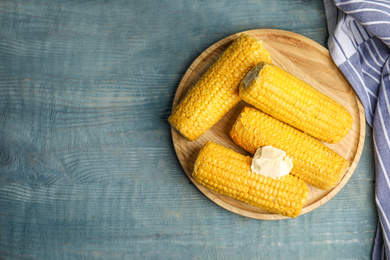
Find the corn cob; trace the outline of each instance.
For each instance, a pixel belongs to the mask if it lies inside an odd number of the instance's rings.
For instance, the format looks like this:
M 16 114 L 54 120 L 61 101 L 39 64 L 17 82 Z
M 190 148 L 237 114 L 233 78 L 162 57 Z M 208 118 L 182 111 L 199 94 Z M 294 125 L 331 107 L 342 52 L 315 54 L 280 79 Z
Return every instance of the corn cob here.
M 238 93 L 238 87 L 240 82 L 251 68 L 263 60 L 271 62 L 270 54 L 263 46 L 262 42 L 246 34 L 241 34 L 227 49 L 221 56 L 207 71 L 188 92 L 185 97 L 174 110 L 168 120 L 173 127 L 186 138 L 191 141 L 195 140 L 204 133 L 216 123 L 232 108 L 240 101 Z
M 320 140 L 330 143 L 336 143 L 343 139 L 351 128 L 353 120 L 351 114 L 342 106 L 327 96 L 323 94 L 306 83 L 285 71 L 275 65 L 262 62 L 254 68 L 242 82 L 239 89 L 239 94 L 241 98 L 250 104 L 279 120 L 297 128 L 306 133 Z
M 209 141 L 205 145 L 200 151 L 195 163 L 193 175 L 196 181 L 204 186 L 220 193 L 254 206 L 279 214 L 290 217 L 297 217 L 306 201 L 308 194 L 308 187 L 304 182 L 289 174 L 277 179 L 270 178 L 251 172 L 251 166 L 252 158 L 238 153 L 228 148 Z
M 292 158 L 293 163 L 293 167 L 290 173 L 302 180 L 320 189 L 327 190 L 337 185 L 348 169 L 349 165 L 348 161 L 329 148 L 319 141 L 304 133 L 254 108 L 245 107 L 234 124 L 230 134 L 235 143 L 242 147 L 252 154 L 260 147 L 268 145 L 284 150 L 288 157 Z

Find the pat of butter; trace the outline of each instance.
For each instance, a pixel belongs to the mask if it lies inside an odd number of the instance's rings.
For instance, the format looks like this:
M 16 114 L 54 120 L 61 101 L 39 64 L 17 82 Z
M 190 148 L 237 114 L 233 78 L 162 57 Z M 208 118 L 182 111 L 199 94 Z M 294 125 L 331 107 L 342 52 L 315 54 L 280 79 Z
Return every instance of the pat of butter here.
M 270 146 L 265 146 L 258 149 L 257 150 L 253 158 L 251 168 L 252 172 L 268 177 L 273 178 L 277 178 L 289 174 L 293 166 L 292 159 L 286 156 L 286 152 L 280 149 Z

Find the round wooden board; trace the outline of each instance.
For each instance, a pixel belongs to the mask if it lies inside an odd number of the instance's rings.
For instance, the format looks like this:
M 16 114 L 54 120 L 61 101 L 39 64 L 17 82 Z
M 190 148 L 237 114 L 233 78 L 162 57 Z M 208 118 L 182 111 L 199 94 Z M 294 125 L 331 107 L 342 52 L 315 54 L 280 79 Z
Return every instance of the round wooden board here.
M 355 170 L 363 149 L 365 134 L 365 119 L 363 107 L 354 91 L 339 69 L 335 65 L 330 57 L 328 50 L 317 43 L 301 35 L 286 31 L 270 29 L 259 29 L 244 32 L 263 41 L 265 46 L 271 55 L 273 63 L 279 66 L 329 96 L 342 105 L 350 112 L 354 120 L 352 129 L 342 141 L 336 144 L 324 143 L 349 161 L 351 165 L 347 173 L 336 187 L 330 190 L 323 191 L 309 185 L 309 197 L 300 214 L 304 214 L 322 205 L 338 193 L 347 182 Z M 235 144 L 230 137 L 229 133 L 237 117 L 246 103 L 242 100 L 214 126 L 197 140 L 191 142 L 187 140 L 172 128 L 173 143 L 180 162 L 188 177 L 201 192 L 218 205 L 232 212 L 251 218 L 267 220 L 285 219 L 286 217 L 255 207 L 220 194 L 204 187 L 196 182 L 192 177 L 193 168 L 198 152 L 206 141 L 210 140 L 230 148 L 242 154 L 251 155 Z M 188 69 L 180 83 L 173 104 L 173 110 L 188 90 L 203 74 L 207 69 L 241 33 L 236 33 L 214 44 L 201 54 Z

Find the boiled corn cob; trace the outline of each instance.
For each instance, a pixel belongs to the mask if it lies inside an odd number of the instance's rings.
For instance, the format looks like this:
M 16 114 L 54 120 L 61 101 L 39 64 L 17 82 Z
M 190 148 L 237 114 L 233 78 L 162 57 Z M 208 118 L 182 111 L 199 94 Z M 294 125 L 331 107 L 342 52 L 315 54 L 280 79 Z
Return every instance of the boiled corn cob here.
M 252 158 L 238 153 L 228 148 L 209 141 L 205 145 L 201 150 L 195 163 L 193 176 L 197 182 L 215 191 L 254 206 L 260 207 L 269 211 L 275 213 L 290 217 L 297 217 L 306 201 L 308 194 L 308 187 L 304 182 L 289 174 L 279 178 L 275 179 L 256 174 L 251 171 L 251 166 Z
M 242 82 L 239 89 L 239 95 L 245 101 L 277 119 L 297 128 L 306 133 L 320 140 L 330 143 L 336 143 L 343 139 L 351 128 L 353 120 L 351 114 L 342 106 L 330 98 L 296 77 L 283 70 L 275 65 L 262 62 L 254 68 Z
M 186 138 L 191 141 L 195 140 L 204 133 L 216 123 L 232 108 L 240 101 L 238 94 L 238 87 L 240 82 L 250 69 L 262 60 L 271 62 L 271 58 L 269 52 L 263 47 L 263 43 L 255 38 L 245 34 L 241 34 L 224 52 L 220 57 L 207 71 L 188 92 L 185 97 L 173 111 L 168 120 L 173 127 Z
M 327 190 L 337 185 L 348 169 L 350 163 L 345 159 L 319 141 L 304 133 L 264 113 L 254 108 L 245 107 L 240 114 L 232 128 L 230 134 L 235 143 L 242 147 L 252 154 L 254 154 L 258 148 L 269 145 L 285 151 L 288 157 L 292 158 L 293 167 L 290 173 L 302 180 L 320 189 Z

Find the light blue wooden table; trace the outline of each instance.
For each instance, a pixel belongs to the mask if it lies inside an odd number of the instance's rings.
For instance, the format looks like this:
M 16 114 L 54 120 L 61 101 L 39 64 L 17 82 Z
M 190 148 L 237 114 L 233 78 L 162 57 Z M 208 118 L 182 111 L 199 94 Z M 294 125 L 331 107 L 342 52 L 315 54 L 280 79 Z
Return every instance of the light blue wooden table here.
M 272 28 L 293 31 L 312 39 L 326 47 L 327 35 L 325 15 L 322 1 L 296 0 L 273 1 L 269 0 L 217 1 L 184 0 L 160 1 L 38 1 L 0 1 L 0 259 L 15 259 L 370 259 L 377 222 L 377 215 L 374 200 L 374 167 L 371 129 L 367 126 L 365 146 L 358 167 L 348 183 L 334 198 L 319 208 L 293 220 L 271 221 L 254 220 L 230 212 L 213 203 L 192 185 L 182 169 L 173 148 L 170 127 L 167 121 L 177 86 L 188 67 L 198 55 L 215 42 L 237 32 L 259 28 Z

